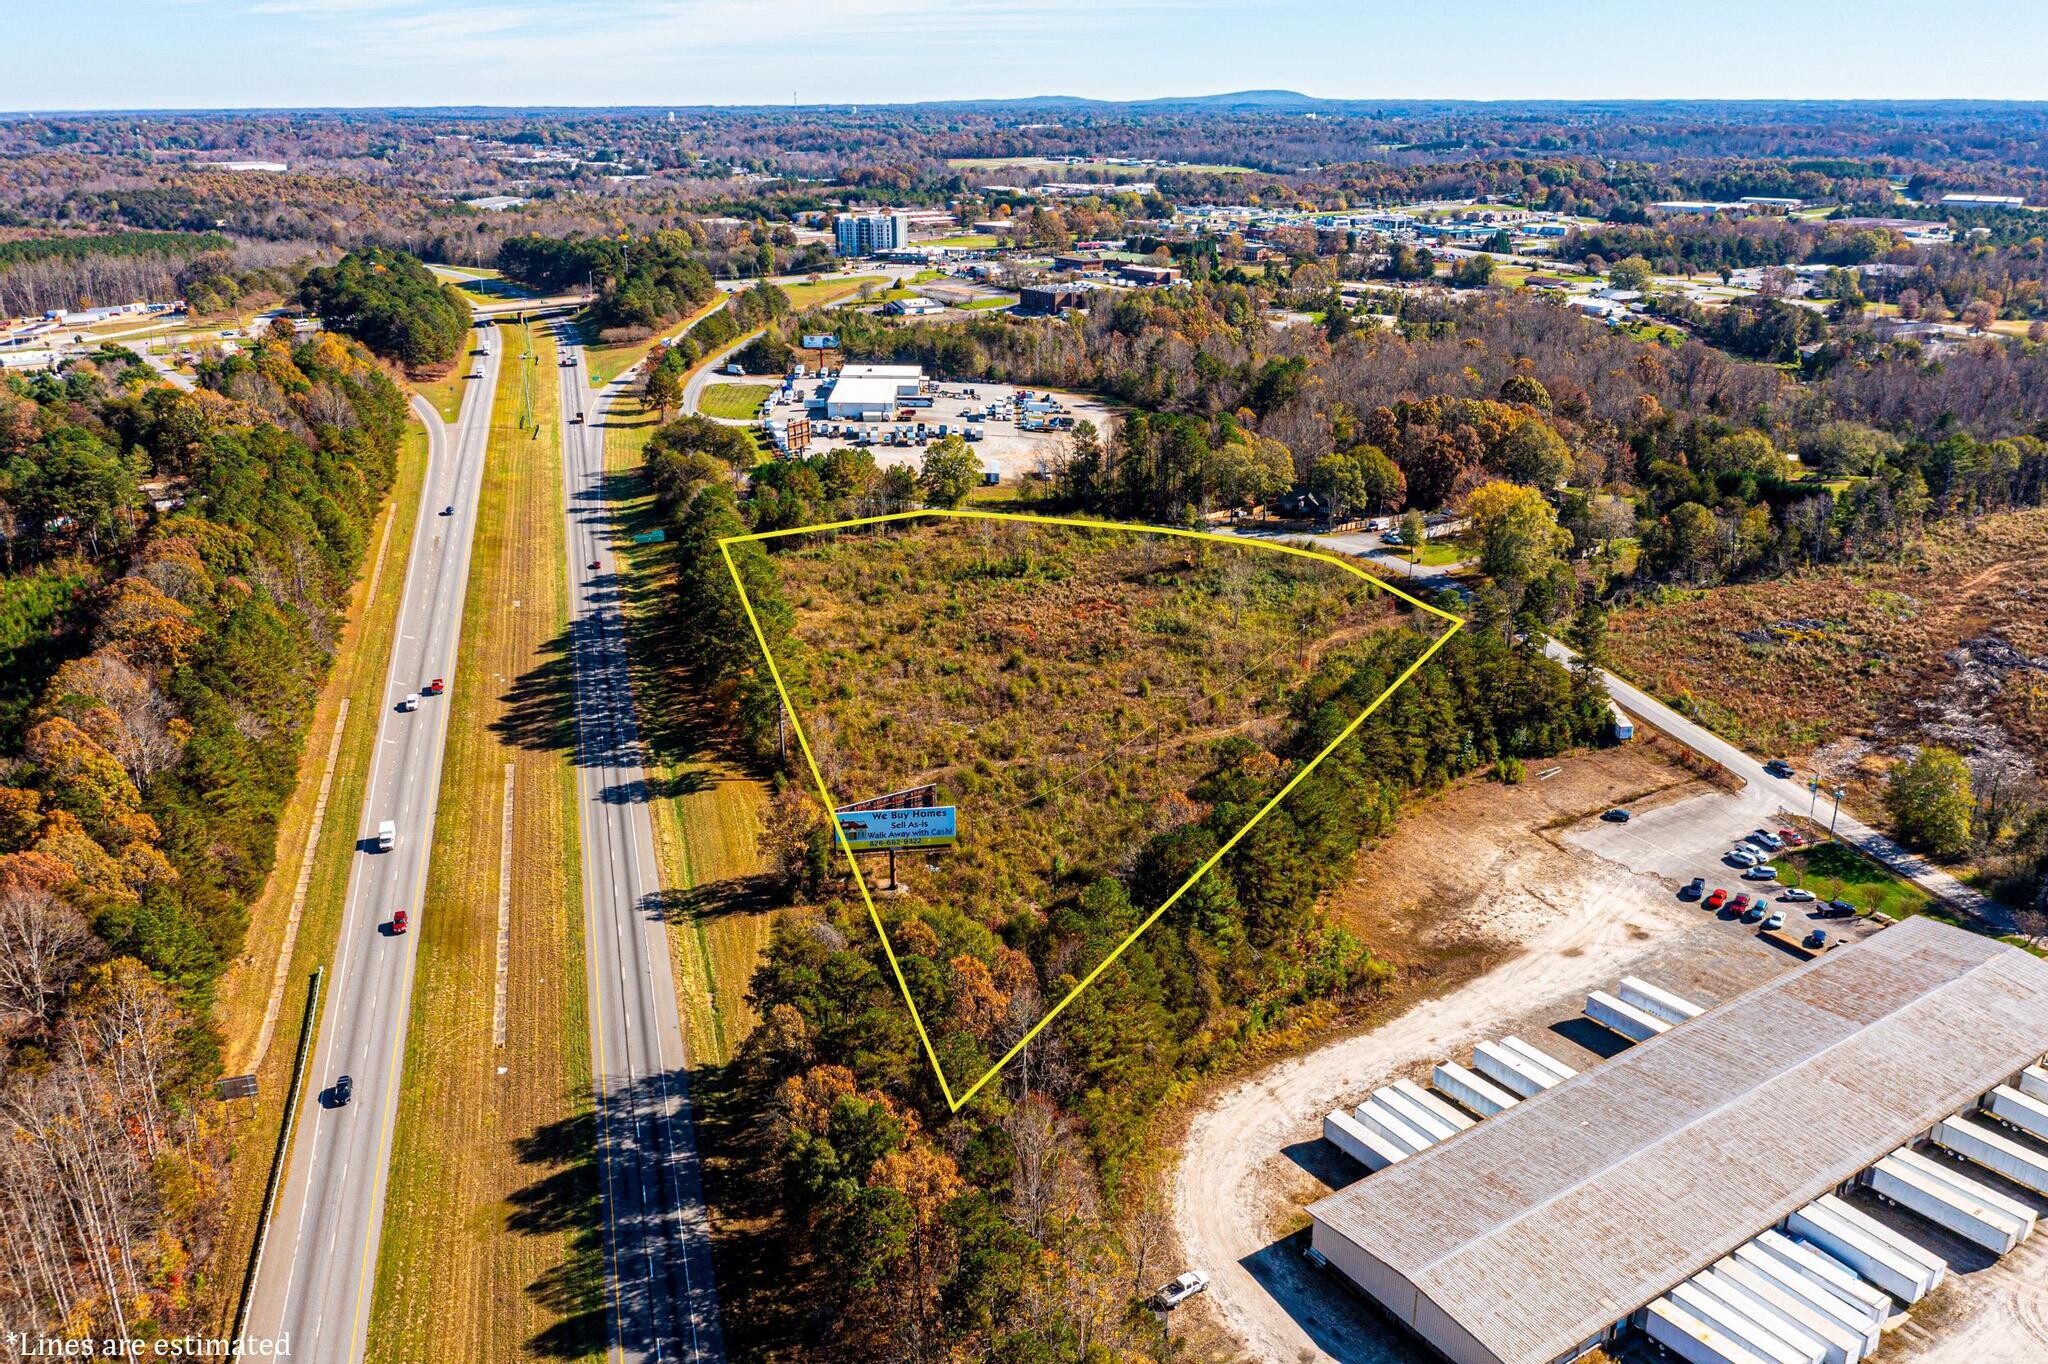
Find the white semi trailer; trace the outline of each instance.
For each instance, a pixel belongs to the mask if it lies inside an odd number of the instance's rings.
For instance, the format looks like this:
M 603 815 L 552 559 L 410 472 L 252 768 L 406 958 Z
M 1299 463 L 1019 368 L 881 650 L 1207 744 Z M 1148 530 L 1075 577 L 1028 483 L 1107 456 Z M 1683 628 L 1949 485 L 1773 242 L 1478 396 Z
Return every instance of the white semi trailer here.
M 2048 1194 L 2048 1157 L 2021 1145 L 1993 1127 L 1958 1115 L 1942 1121 L 1934 1130 L 1933 1139 L 1937 1146 L 1992 1171 L 2021 1186 L 2037 1193 Z
M 1621 1000 L 1643 1011 L 1658 1017 L 1671 1024 L 1683 1023 L 1705 1011 L 1703 1007 L 1634 976 L 1623 976 L 1616 992 Z
M 1595 990 L 1587 996 L 1583 1012 L 1588 1018 L 1633 1042 L 1644 1042 L 1667 1031 L 1671 1024 L 1604 991 Z
M 1520 1101 L 1516 1096 L 1456 1062 L 1448 1061 L 1436 1065 L 1432 1074 L 1432 1082 L 1435 1088 L 1466 1109 L 1482 1118 L 1504 1111 Z

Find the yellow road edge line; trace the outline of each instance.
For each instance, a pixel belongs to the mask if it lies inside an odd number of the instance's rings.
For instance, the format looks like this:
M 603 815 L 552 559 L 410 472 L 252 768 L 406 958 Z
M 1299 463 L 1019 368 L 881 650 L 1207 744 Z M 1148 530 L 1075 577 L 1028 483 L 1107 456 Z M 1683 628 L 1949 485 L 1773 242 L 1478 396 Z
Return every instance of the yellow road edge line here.
M 1464 618 L 1423 601 L 1335 555 L 1298 546 L 1214 532 L 1038 514 L 927 508 L 722 538 L 717 542 L 823 805 L 830 812 L 834 803 L 731 553 L 732 545 L 933 517 L 1040 524 L 1100 531 L 1132 532 L 1207 541 L 1292 555 L 1334 565 L 1450 625 L 1385 689 L 1108 954 L 972 1085 L 956 1098 L 912 996 L 858 860 L 836 819 L 832 820 L 835 834 L 908 1009 L 926 1056 L 951 1111 L 957 1111 L 991 1080 L 1299 785 L 1468 622 Z

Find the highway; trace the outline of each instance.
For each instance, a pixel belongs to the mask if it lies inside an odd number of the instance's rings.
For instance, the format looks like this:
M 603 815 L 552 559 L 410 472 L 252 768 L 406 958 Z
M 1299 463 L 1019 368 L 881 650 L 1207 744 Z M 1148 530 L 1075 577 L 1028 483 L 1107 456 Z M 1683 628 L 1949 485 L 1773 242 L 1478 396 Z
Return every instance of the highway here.
M 720 1364 L 724 1351 L 689 1090 L 689 1068 L 677 1001 L 626 652 L 624 615 L 605 482 L 601 412 L 624 383 L 623 378 L 593 394 L 573 329 L 561 324 L 556 333 L 566 364 L 559 365 L 574 677 L 578 727 L 576 756 L 591 1044 L 598 1099 L 611 1359 Z
M 246 1332 L 251 1338 L 289 1339 L 289 1357 L 299 1364 L 349 1364 L 378 1355 L 365 1347 L 415 962 L 415 938 L 434 910 L 421 902 L 432 841 L 449 705 L 465 682 L 456 654 L 502 339 L 492 330 L 480 377 L 470 380 L 452 430 L 417 396 L 412 407 L 429 431 L 428 469 L 403 585 L 374 756 L 362 806 L 340 937 L 324 997 L 317 1045 L 310 1063 L 287 1173 L 257 1271 Z M 437 677 L 447 679 L 448 695 L 422 698 L 417 711 L 400 711 L 400 700 Z M 388 818 L 397 825 L 393 850 L 376 852 L 377 825 Z M 353 1078 L 353 1101 L 337 1105 L 332 1086 L 345 1073 Z M 398 908 L 408 911 L 413 932 L 394 935 L 390 919 Z

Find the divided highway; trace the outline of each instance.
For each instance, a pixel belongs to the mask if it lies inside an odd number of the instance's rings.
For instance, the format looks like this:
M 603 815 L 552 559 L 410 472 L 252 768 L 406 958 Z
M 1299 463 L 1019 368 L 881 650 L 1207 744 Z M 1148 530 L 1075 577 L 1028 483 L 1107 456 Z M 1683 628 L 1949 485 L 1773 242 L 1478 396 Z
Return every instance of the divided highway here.
M 429 431 L 428 467 L 403 587 L 373 762 L 362 808 L 342 925 L 287 1172 L 257 1272 L 246 1331 L 254 1338 L 289 1337 L 290 1358 L 301 1364 L 347 1364 L 377 1356 L 365 1344 L 415 963 L 413 935 L 392 933 L 393 912 L 406 910 L 416 931 L 434 911 L 420 902 L 432 842 L 450 697 L 423 696 L 414 712 L 399 709 L 404 697 L 443 677 L 451 695 L 465 683 L 456 655 L 502 340 L 493 329 L 479 377 L 470 380 L 452 430 L 418 397 L 412 406 Z M 377 826 L 388 819 L 397 827 L 392 850 L 377 851 Z M 350 1102 L 337 1103 L 336 1082 L 345 1074 L 354 1082 Z
M 576 755 L 593 1070 L 597 1086 L 611 1359 L 722 1364 L 724 1351 L 688 1084 L 689 1070 L 677 1001 L 627 660 L 622 583 L 614 556 L 600 416 L 623 382 L 593 394 L 573 329 L 561 325 L 556 333 L 565 363 L 558 367 L 571 595 L 571 636 L 578 731 Z

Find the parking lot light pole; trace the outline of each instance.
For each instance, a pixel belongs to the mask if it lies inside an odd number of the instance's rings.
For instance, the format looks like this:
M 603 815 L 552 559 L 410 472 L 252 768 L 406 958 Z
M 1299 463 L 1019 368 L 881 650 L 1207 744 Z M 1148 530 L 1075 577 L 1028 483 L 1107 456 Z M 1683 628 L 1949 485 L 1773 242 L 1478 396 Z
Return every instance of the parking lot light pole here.
M 1818 792 L 1822 783 L 1817 777 L 1809 779 L 1808 783 L 1810 794 L 1809 819 L 1813 819 L 1817 804 Z
M 1837 786 L 1832 789 L 1831 794 L 1834 800 L 1834 808 L 1831 817 L 1829 832 L 1831 839 L 1835 833 L 1835 822 L 1839 815 L 1841 798 L 1844 794 L 1844 787 Z

